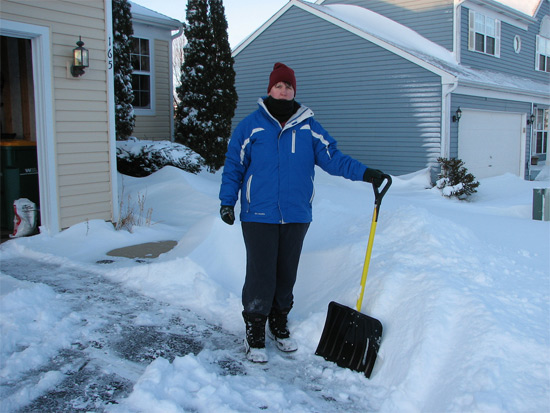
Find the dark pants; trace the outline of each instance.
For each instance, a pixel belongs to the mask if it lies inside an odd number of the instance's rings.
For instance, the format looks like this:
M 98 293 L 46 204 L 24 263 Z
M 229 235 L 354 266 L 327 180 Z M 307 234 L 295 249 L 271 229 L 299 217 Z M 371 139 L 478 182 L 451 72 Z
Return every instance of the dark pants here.
M 310 223 L 270 224 L 247 222 L 242 222 L 242 230 L 247 253 L 246 277 L 242 294 L 242 301 L 245 313 L 268 315 L 273 307 L 276 310 L 289 310 L 293 304 L 293 289 L 296 279 L 298 266 L 304 239 Z

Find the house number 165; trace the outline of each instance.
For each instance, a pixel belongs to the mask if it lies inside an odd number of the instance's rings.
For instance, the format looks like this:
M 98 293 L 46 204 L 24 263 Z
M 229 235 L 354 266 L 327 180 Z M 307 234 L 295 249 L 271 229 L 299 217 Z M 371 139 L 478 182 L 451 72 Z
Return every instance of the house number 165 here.
M 110 71 L 113 67 L 113 59 L 112 61 L 113 56 L 112 47 L 112 39 L 109 35 L 109 45 L 107 53 L 108 59 L 108 68 Z

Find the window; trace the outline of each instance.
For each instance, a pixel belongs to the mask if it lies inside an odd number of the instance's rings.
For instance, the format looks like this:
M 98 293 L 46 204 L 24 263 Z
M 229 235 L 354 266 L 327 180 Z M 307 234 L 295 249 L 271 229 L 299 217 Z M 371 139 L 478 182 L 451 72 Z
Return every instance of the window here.
M 517 34 L 514 38 L 514 49 L 515 53 L 519 54 L 521 50 L 521 44 L 522 46 L 521 37 L 518 35 Z
M 550 110 L 546 109 L 536 109 L 535 112 L 536 119 L 534 125 L 534 154 L 546 154 L 548 146 L 548 135 L 550 130 L 549 125 L 549 118 Z
M 474 51 L 498 57 L 500 57 L 500 21 L 484 15 L 480 13 L 469 10 L 469 26 L 468 49 Z
M 541 71 L 550 72 L 550 39 L 544 37 L 537 34 L 536 41 L 536 70 Z
M 132 85 L 134 96 L 133 106 L 136 108 L 142 108 L 146 109 L 151 107 L 151 82 L 150 59 L 149 39 L 133 38 L 132 42 L 131 63 L 133 67 L 132 80 Z

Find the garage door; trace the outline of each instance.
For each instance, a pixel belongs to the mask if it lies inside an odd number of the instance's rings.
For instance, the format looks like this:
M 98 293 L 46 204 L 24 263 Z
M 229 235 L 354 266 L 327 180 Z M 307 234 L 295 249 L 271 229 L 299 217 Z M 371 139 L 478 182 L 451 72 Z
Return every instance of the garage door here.
M 462 110 L 462 116 L 459 122 L 458 147 L 458 157 L 463 160 L 467 169 L 478 179 L 510 173 L 521 176 L 523 171 L 524 135 L 522 115 L 498 112 Z

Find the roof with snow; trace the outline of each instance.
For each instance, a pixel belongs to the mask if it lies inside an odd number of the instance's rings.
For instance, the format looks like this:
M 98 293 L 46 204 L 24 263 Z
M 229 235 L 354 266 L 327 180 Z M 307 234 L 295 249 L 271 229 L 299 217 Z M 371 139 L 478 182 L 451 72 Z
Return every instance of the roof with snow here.
M 182 28 L 182 23 L 176 19 L 172 18 L 140 5 L 133 2 L 129 2 L 131 7 L 132 19 L 137 22 L 165 28 L 172 30 L 178 30 Z
M 519 11 L 532 17 L 534 17 L 537 11 L 539 6 L 543 0 L 493 0 L 496 2 L 515 10 Z
M 505 6 L 503 7 L 513 10 L 518 11 L 529 16 L 533 17 L 538 9 L 543 0 L 474 0 L 472 1 L 486 6 L 491 5 L 499 7 Z M 321 5 L 324 3 L 324 0 L 318 0 L 314 3 Z M 456 2 L 461 3 L 466 0 L 455 0 Z
M 417 64 L 443 77 L 445 83 L 457 81 L 460 85 L 475 87 L 488 87 L 495 90 L 526 94 L 542 97 L 548 100 L 548 85 L 512 75 L 486 70 L 475 69 L 463 66 L 458 63 L 454 54 L 445 48 L 425 38 L 415 31 L 384 16 L 359 6 L 346 4 L 333 4 L 325 6 L 321 4 L 315 4 L 302 0 L 291 0 L 280 11 L 235 49 L 234 54 L 238 54 L 249 43 L 293 5 L 298 7 L 395 53 L 400 56 Z M 537 8 L 542 0 L 499 0 L 504 4 L 509 7 L 515 3 L 527 5 Z M 494 2 L 496 0 L 483 0 Z

